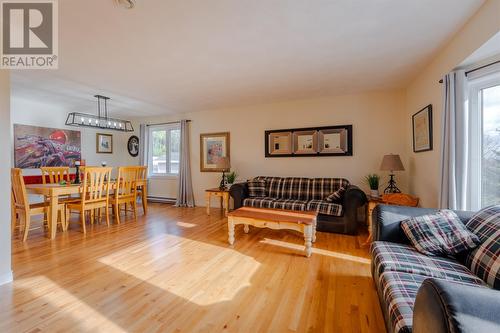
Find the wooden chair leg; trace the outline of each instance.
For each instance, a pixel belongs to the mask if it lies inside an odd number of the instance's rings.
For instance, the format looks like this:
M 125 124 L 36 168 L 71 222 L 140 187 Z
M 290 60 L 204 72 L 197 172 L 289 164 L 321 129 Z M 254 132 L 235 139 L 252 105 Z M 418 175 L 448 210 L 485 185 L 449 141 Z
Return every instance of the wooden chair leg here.
M 131 203 L 132 206 L 134 219 L 137 223 L 137 201 L 135 200 Z
M 23 215 L 24 223 L 24 231 L 23 242 L 26 242 L 30 228 L 31 219 L 29 214 L 21 214 Z
M 109 209 L 107 208 L 105 208 L 105 213 L 106 223 L 109 228 L 110 225 Z
M 86 234 L 86 225 L 85 216 L 85 212 L 83 209 L 80 213 L 80 220 L 82 225 L 83 233 Z
M 115 219 L 116 217 L 117 224 L 120 224 L 120 217 L 119 204 L 114 204 L 113 206 L 115 214 Z

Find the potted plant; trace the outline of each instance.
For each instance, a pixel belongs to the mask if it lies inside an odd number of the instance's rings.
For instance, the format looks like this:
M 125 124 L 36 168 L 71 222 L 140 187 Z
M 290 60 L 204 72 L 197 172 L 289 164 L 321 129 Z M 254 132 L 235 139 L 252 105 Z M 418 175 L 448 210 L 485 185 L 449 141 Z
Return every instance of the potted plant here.
M 378 190 L 379 188 L 380 176 L 376 174 L 369 174 L 369 175 L 365 177 L 365 180 L 368 185 L 369 185 L 370 189 L 370 195 L 374 197 L 378 197 L 379 196 L 379 192 Z
M 238 175 L 237 174 L 235 171 L 229 172 L 231 173 L 226 174 L 226 181 L 228 186 L 231 186 L 235 182 Z

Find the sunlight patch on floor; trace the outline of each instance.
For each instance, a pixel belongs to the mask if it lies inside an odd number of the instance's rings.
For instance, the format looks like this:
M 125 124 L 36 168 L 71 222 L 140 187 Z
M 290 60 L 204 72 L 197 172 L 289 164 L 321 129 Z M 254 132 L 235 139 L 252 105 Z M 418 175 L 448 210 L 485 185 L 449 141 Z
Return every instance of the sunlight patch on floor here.
M 23 314 L 27 317 L 35 315 L 43 320 L 39 321 L 35 327 L 32 327 L 33 331 L 39 330 L 44 331 L 50 327 L 50 331 L 112 332 L 126 332 L 126 331 L 78 298 L 45 276 L 37 276 L 23 279 L 16 279 L 13 286 L 18 294 L 28 293 L 32 295 L 31 299 L 36 299 L 37 306 L 31 305 L 22 310 Z M 58 313 L 52 317 L 51 316 L 57 309 Z
M 240 291 L 251 285 L 251 279 L 261 264 L 254 259 L 228 247 L 223 247 L 178 236 L 165 234 L 157 237 L 152 241 L 141 242 L 101 258 L 98 261 L 122 272 L 198 305 L 204 306 L 232 300 Z
M 187 228 L 192 228 L 197 226 L 196 224 L 184 222 L 179 221 L 175 223 L 177 224 L 176 225 L 180 227 Z
M 372 262 L 367 258 L 354 256 L 322 249 L 314 248 L 314 243 L 312 249 L 313 255 L 318 254 L 327 256 L 343 260 L 346 260 L 368 265 Z M 297 244 L 266 238 L 259 242 L 261 243 L 288 248 L 302 252 L 304 251 L 304 245 Z

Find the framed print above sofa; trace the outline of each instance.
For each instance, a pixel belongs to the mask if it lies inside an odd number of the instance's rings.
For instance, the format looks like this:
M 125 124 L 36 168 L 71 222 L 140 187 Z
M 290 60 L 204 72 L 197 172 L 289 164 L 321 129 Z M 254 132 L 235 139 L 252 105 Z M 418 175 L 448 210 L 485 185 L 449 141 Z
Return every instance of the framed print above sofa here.
M 342 125 L 338 126 L 333 126 L 274 130 L 265 131 L 265 157 L 278 157 L 333 156 L 352 156 L 353 152 L 352 133 L 353 129 L 352 125 Z
M 430 104 L 424 108 L 416 113 L 412 116 L 413 138 L 413 152 L 420 152 L 429 151 L 433 149 L 432 124 L 432 105 Z
M 200 172 L 222 172 L 223 170 L 217 167 L 217 163 L 221 157 L 230 157 L 230 132 L 221 132 L 219 133 L 210 133 L 200 134 Z

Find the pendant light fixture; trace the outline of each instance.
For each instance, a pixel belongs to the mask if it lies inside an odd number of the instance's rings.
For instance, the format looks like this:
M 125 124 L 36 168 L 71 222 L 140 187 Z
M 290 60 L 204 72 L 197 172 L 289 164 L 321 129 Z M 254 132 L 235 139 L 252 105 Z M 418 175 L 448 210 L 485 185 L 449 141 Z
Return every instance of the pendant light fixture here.
M 97 115 L 87 114 L 75 112 L 69 113 L 67 117 L 66 124 L 70 126 L 87 127 L 103 129 L 120 131 L 127 132 L 133 132 L 134 130 L 131 122 L 127 120 L 123 120 L 109 117 L 107 107 L 107 101 L 111 99 L 106 96 L 100 95 L 96 95 L 93 97 L 97 98 Z

